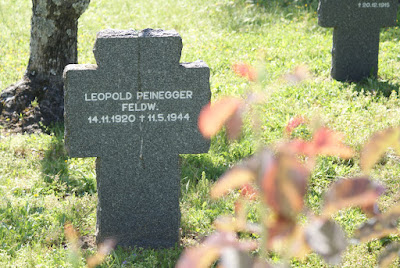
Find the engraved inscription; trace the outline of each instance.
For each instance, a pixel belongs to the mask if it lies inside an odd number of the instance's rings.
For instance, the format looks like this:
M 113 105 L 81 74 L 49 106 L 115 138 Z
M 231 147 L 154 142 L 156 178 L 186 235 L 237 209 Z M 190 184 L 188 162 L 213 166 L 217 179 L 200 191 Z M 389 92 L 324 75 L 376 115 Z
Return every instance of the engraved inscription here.
M 147 122 L 173 122 L 190 121 L 190 117 L 189 113 L 183 114 L 185 113 L 172 113 L 164 114 L 160 113 L 158 114 L 151 114 L 135 116 L 134 114 L 122 114 L 114 115 L 108 116 L 110 115 L 96 116 L 89 116 L 88 119 L 89 124 L 101 124 L 124 123 Z
M 359 4 L 358 2 L 358 7 L 361 8 L 390 8 L 390 2 L 383 2 L 379 3 L 375 2 L 360 2 Z
M 141 122 L 189 122 L 191 117 L 189 113 L 179 111 L 166 113 L 159 110 L 160 102 L 171 100 L 187 100 L 193 98 L 193 91 L 144 91 L 136 92 L 136 95 L 129 92 L 99 92 L 84 94 L 84 100 L 87 102 L 107 102 L 111 101 L 120 102 L 120 109 L 109 114 L 93 114 L 88 117 L 87 122 L 90 124 L 125 124 Z M 148 100 L 151 102 L 146 102 Z

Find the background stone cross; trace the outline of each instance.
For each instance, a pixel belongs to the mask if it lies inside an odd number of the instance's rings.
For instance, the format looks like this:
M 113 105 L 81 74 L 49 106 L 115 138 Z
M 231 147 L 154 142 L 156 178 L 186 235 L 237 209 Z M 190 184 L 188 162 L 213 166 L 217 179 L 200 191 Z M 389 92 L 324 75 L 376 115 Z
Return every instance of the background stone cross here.
M 97 157 L 96 168 L 98 198 L 97 221 L 97 241 L 101 242 L 107 238 L 114 238 L 121 246 L 162 247 L 174 246 L 179 240 L 180 214 L 179 204 L 180 186 L 179 154 L 194 154 L 208 152 L 209 142 L 203 139 L 197 128 L 197 117 L 202 107 L 210 101 L 209 68 L 201 60 L 191 63 L 179 64 L 182 46 L 181 37 L 174 31 L 169 31 L 146 29 L 141 32 L 108 30 L 103 31 L 98 34 L 94 50 L 97 65 L 68 65 L 64 71 L 65 87 L 65 145 L 70 157 Z
M 333 34 L 332 63 L 332 68 L 331 73 L 333 78 L 340 81 L 359 81 L 371 75 L 377 77 L 378 67 L 379 41 L 381 28 L 396 25 L 398 0 L 320 0 L 318 10 L 319 25 L 323 27 L 334 27 Z

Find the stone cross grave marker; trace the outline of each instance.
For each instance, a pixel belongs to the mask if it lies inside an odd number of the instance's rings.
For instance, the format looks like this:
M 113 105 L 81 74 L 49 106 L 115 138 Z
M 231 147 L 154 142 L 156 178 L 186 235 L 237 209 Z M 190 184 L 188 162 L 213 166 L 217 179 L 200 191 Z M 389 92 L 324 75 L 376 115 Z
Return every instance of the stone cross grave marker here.
M 396 25 L 398 0 L 320 0 L 318 10 L 319 25 L 323 27 L 334 27 L 333 34 L 332 63 L 332 67 L 331 74 L 334 79 L 341 81 L 359 81 L 371 75 L 377 77 L 378 67 L 379 41 L 381 28 Z
M 64 71 L 65 87 L 65 145 L 70 157 L 97 157 L 96 168 L 98 199 L 96 236 L 98 244 L 108 238 L 114 238 L 119 245 L 157 248 L 174 246 L 179 240 L 180 214 L 179 204 L 180 186 L 179 154 L 189 154 L 206 153 L 209 148 L 209 142 L 203 139 L 197 128 L 197 118 L 201 108 L 210 101 L 209 69 L 203 61 L 179 64 L 183 42 L 176 31 L 168 31 L 147 29 L 140 32 L 131 30 L 127 31 L 105 30 L 98 34 L 94 49 L 97 65 L 68 65 Z

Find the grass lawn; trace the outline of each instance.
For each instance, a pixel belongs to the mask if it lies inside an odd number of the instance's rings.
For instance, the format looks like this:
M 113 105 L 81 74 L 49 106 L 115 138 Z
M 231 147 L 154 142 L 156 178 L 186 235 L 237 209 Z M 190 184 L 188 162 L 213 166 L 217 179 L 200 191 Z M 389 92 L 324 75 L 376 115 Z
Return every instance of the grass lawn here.
M 127 250 L 117 249 L 105 261 L 102 267 L 173 267 L 184 247 L 194 245 L 213 231 L 212 221 L 220 214 L 232 214 L 237 191 L 218 201 L 210 200 L 209 188 L 223 172 L 239 160 L 253 153 L 260 142 L 268 146 L 283 138 L 283 131 L 290 118 L 297 115 L 317 119 L 329 128 L 344 133 L 346 143 L 358 152 L 371 134 L 388 126 L 400 126 L 400 64 L 399 27 L 383 29 L 381 36 L 378 79 L 370 79 L 358 84 L 341 83 L 330 79 L 332 29 L 320 28 L 317 23 L 316 4 L 304 4 L 309 1 L 286 0 L 254 1 L 234 0 L 138 0 L 134 1 L 112 0 L 94 0 L 79 21 L 79 63 L 95 63 L 92 51 L 97 31 L 108 28 L 140 30 L 146 28 L 176 29 L 183 38 L 182 63 L 202 59 L 209 65 L 211 72 L 210 82 L 214 100 L 227 95 L 244 96 L 251 87 L 250 82 L 233 74 L 231 65 L 237 62 L 246 62 L 256 66 L 261 65 L 267 76 L 262 83 L 262 90 L 270 93 L 266 103 L 259 108 L 262 114 L 261 135 L 254 135 L 249 127 L 245 128 L 242 138 L 236 142 L 228 142 L 223 132 L 212 139 L 210 154 L 182 156 L 182 185 L 181 189 L 182 233 L 181 244 L 178 248 L 158 251 L 138 249 Z M 97 201 L 94 159 L 68 158 L 63 146 L 63 127 L 57 126 L 48 130 L 51 134 L 21 135 L 2 133 L 0 139 L 0 267 L 84 267 L 85 258 L 95 252 L 94 240 Z M 22 77 L 28 61 L 29 51 L 31 0 L 0 0 L 0 90 Z M 332 157 L 319 158 L 311 179 L 306 201 L 308 207 L 317 214 L 320 209 L 322 197 L 328 186 L 338 178 L 361 175 L 358 156 L 349 162 Z M 388 190 L 380 199 L 379 206 L 384 212 L 400 200 L 400 158 L 389 152 L 375 168 L 370 176 L 385 185 Z M 344 256 L 342 267 L 373 267 L 382 248 L 389 240 L 385 239 L 350 247 Z M 67 222 L 73 223 L 85 241 L 80 261 L 72 261 L 71 252 L 66 245 L 63 225 Z M 345 209 L 334 215 L 335 220 L 351 235 L 356 227 L 367 219 L 360 209 Z M 300 65 L 307 65 L 312 75 L 311 79 L 296 85 L 283 82 L 281 77 Z M 327 267 L 319 256 L 311 254 L 304 260 L 291 260 L 292 267 Z M 306 128 L 301 128 L 294 135 L 309 139 L 312 133 Z M 255 207 L 248 217 L 254 221 L 259 220 Z M 279 261 L 278 257 L 272 253 L 265 256 L 273 261 Z M 396 235 L 391 240 L 399 240 Z

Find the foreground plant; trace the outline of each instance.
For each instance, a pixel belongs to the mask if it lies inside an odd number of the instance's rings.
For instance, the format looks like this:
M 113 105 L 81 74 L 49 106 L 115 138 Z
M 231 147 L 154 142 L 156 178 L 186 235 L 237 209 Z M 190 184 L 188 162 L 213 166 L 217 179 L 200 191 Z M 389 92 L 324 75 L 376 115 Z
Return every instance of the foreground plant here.
M 68 256 L 68 262 L 74 267 L 82 267 L 83 265 L 81 254 L 81 247 L 80 243 L 79 234 L 73 227 L 71 224 L 66 224 L 64 227 L 64 231 L 68 244 L 69 253 Z M 94 255 L 90 256 L 86 259 L 87 268 L 94 268 L 103 263 L 105 259 L 111 252 L 114 248 L 116 244 L 114 240 L 109 239 L 98 245 L 97 251 Z
M 378 199 L 385 191 L 383 186 L 369 177 L 369 172 L 390 146 L 400 155 L 400 128 L 390 128 L 375 134 L 365 145 L 361 151 L 360 164 L 364 175 L 353 178 L 341 178 L 334 182 L 325 194 L 320 215 L 316 215 L 305 207 L 304 200 L 307 192 L 310 175 L 315 167 L 317 156 L 332 156 L 349 159 L 355 156 L 355 152 L 343 143 L 342 135 L 325 127 L 317 127 L 310 141 L 290 138 L 294 129 L 303 124 L 307 124 L 307 120 L 301 115 L 290 120 L 285 130 L 286 140 L 269 148 L 260 147 L 259 152 L 249 158 L 244 160 L 226 172 L 212 188 L 210 193 L 213 200 L 223 197 L 236 188 L 241 194 L 235 206 L 235 216 L 222 216 L 215 221 L 216 232 L 197 247 L 185 250 L 177 264 L 177 268 L 192 267 L 210 267 L 218 258 L 220 267 L 277 267 L 260 258 L 254 257 L 249 253 L 256 249 L 277 252 L 286 262 L 294 257 L 301 258 L 312 252 L 319 254 L 329 265 L 340 265 L 342 254 L 349 245 L 366 242 L 398 233 L 397 224 L 400 214 L 400 205 L 395 206 L 385 213 L 381 213 L 377 204 Z M 240 136 L 244 113 L 250 111 L 262 98 L 251 94 L 245 100 L 231 97 L 225 98 L 205 107 L 199 117 L 199 128 L 205 137 L 209 138 L 213 136 L 225 125 L 228 138 L 235 139 Z M 333 215 L 339 211 L 351 207 L 359 207 L 370 219 L 356 230 L 349 242 L 340 225 L 333 220 Z M 400 244 L 393 243 L 379 256 L 379 267 L 388 267 L 400 253 Z M 260 222 L 256 224 L 247 221 L 247 206 L 258 199 L 265 209 Z M 242 64 L 234 67 L 235 72 L 251 81 L 256 81 L 258 76 L 253 68 Z M 298 82 L 307 76 L 303 68 L 284 77 L 291 82 Z M 240 240 L 239 236 L 246 233 L 262 239 L 254 239 Z M 305 224 L 298 223 L 301 217 L 307 219 Z

